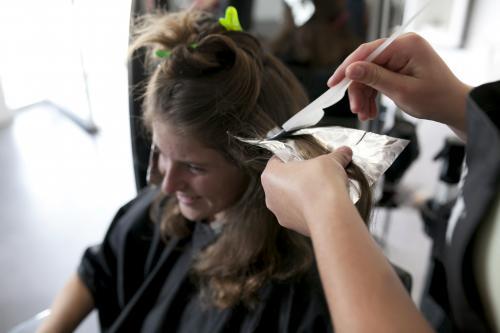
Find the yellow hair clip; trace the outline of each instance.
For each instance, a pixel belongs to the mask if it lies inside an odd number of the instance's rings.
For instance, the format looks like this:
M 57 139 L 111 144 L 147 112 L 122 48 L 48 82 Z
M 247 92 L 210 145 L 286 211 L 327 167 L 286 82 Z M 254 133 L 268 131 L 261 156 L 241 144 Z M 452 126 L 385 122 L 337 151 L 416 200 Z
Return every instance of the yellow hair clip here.
M 223 26 L 229 31 L 243 31 L 238 18 L 238 14 L 236 8 L 232 6 L 228 6 L 226 9 L 224 18 L 219 18 L 219 23 Z

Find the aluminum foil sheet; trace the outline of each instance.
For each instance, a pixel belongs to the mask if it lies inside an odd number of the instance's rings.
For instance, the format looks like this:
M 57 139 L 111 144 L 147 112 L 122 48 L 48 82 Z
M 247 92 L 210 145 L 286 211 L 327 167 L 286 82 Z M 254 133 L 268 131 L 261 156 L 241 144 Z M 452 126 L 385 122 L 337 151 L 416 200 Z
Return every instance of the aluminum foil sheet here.
M 308 134 L 314 136 L 317 140 L 331 151 L 342 146 L 347 146 L 351 148 L 353 152 L 353 162 L 362 169 L 371 187 L 391 165 L 408 144 L 408 140 L 401 139 L 356 129 L 333 126 L 331 127 L 322 127 L 308 128 L 297 131 L 294 135 Z M 242 141 L 265 148 L 270 151 L 284 162 L 295 161 L 302 160 L 292 139 L 287 140 L 283 142 L 275 140 L 269 140 L 247 139 L 237 138 Z M 349 190 L 352 201 L 356 203 L 359 198 L 359 187 L 356 182 L 350 180 Z

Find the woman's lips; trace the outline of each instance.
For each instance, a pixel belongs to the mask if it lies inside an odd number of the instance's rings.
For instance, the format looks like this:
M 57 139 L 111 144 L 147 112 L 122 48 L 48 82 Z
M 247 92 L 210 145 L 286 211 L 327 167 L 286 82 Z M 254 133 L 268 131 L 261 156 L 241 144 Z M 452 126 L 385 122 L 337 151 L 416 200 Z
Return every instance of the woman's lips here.
M 198 196 L 194 196 L 180 193 L 176 193 L 176 196 L 179 202 L 183 204 L 188 205 L 192 204 L 200 197 Z

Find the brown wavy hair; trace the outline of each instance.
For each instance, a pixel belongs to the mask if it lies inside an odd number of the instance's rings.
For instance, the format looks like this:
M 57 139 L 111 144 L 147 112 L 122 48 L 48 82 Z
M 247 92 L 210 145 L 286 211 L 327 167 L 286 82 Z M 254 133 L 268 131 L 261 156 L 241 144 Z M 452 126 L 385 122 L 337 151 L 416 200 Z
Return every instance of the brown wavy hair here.
M 264 194 L 260 181 L 260 175 L 271 155 L 268 151 L 242 143 L 233 137 L 264 137 L 269 130 L 282 123 L 307 104 L 306 94 L 291 72 L 279 61 L 263 49 L 259 41 L 250 34 L 244 32 L 227 31 L 208 13 L 191 11 L 169 14 L 159 13 L 139 18 L 130 52 L 147 46 L 147 61 L 152 71 L 145 87 L 143 111 L 145 126 L 150 129 L 154 121 L 165 121 L 216 150 L 245 173 L 250 182 L 238 202 L 226 212 L 227 221 L 216 241 L 204 249 L 197 257 L 192 272 L 204 299 L 219 308 L 225 308 L 241 303 L 250 307 L 258 301 L 257 292 L 269 280 L 283 281 L 299 277 L 311 267 L 313 258 L 310 242 L 306 237 L 281 227 L 271 212 L 266 208 Z M 181 215 L 175 198 L 170 198 L 162 209 L 161 230 L 166 241 L 172 237 L 187 237 L 190 233 L 189 222 Z M 171 51 L 171 55 L 166 59 L 156 59 L 153 54 L 158 49 Z

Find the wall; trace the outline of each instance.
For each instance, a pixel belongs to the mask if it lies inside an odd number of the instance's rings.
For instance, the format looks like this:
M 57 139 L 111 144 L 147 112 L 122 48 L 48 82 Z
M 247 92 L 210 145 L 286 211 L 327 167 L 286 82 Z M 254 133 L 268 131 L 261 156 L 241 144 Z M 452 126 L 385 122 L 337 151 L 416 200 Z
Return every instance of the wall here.
M 471 85 L 478 85 L 485 82 L 496 80 L 500 80 L 500 33 L 500 20 L 498 20 L 498 13 L 500 13 L 500 1 L 496 0 L 471 0 L 471 4 L 469 10 L 469 21 L 467 30 L 465 34 L 465 44 L 463 48 L 455 50 L 437 49 L 452 69 L 460 79 Z
M 9 123 L 12 117 L 11 110 L 8 109 L 5 103 L 5 100 L 2 86 L 1 77 L 0 78 L 0 127 L 1 127 Z
M 466 49 L 472 52 L 481 54 L 484 61 L 479 75 L 486 81 L 496 80 L 500 80 L 500 33 L 500 20 L 497 19 L 500 12 L 500 1 L 496 0 L 476 0 L 473 4 L 468 32 L 466 36 Z M 470 59 L 471 62 L 475 59 Z

